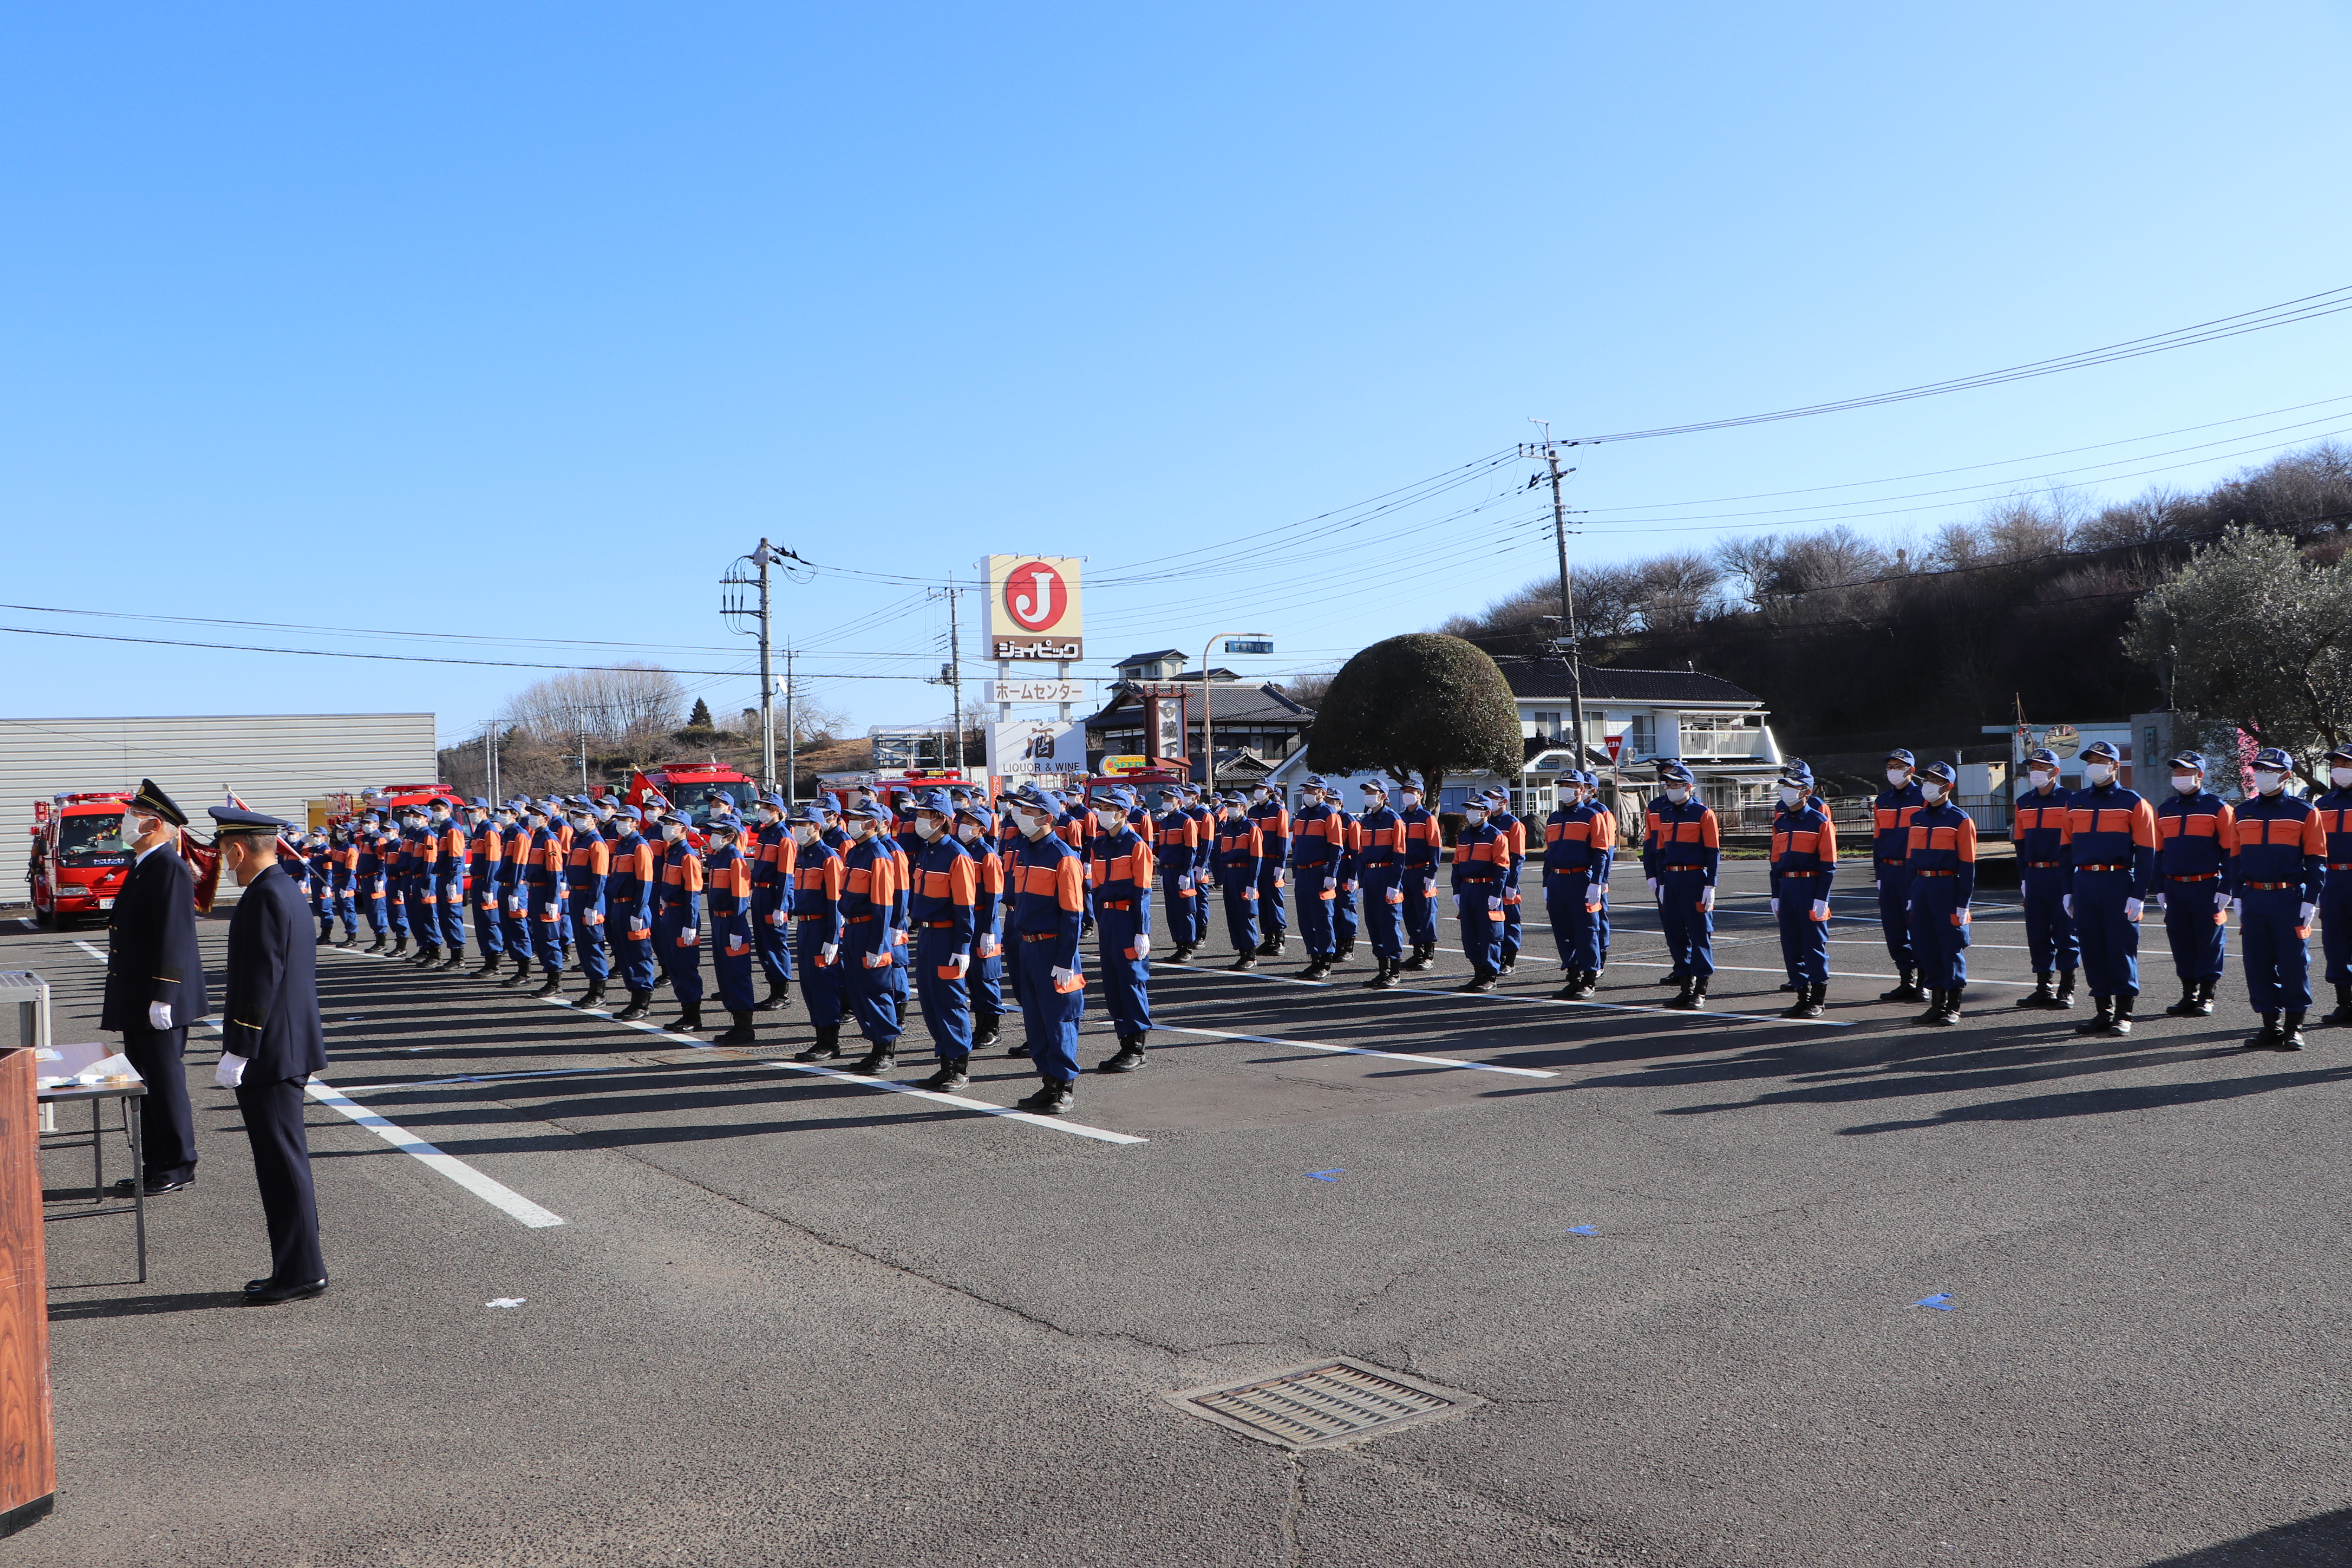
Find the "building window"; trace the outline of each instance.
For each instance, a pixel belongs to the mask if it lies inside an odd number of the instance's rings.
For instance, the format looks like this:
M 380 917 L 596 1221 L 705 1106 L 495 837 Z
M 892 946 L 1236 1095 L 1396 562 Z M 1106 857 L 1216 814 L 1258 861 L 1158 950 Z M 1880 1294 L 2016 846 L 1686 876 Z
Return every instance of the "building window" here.
M 1536 711 L 1533 716 L 1536 735 L 1544 738 L 1557 738 L 1562 732 L 1561 713 L 1556 710 Z

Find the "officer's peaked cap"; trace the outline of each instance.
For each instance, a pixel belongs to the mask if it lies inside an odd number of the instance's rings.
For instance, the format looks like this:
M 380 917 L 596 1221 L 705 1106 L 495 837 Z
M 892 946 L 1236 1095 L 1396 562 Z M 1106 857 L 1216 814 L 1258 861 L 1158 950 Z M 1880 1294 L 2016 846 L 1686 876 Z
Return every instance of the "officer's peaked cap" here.
M 142 778 L 138 790 L 132 796 L 130 805 L 138 811 L 156 816 L 173 826 L 185 826 L 189 819 L 184 811 L 152 780 Z
M 207 809 L 219 835 L 241 835 L 267 832 L 272 834 L 293 831 L 291 824 L 269 815 L 238 807 L 216 806 Z

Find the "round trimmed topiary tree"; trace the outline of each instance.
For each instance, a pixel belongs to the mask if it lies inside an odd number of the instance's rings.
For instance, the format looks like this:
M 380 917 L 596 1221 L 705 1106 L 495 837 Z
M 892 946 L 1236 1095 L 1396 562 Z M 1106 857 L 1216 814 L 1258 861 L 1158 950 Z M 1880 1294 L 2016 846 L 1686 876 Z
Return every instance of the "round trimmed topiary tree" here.
M 1334 676 L 1307 735 L 1307 746 L 1318 770 L 1339 773 L 1381 769 L 1401 784 L 1417 779 L 1433 806 L 1446 773 L 1475 770 L 1516 779 L 1526 758 L 1517 702 L 1500 668 L 1486 652 L 1462 638 L 1436 633 L 1413 633 L 1389 638 L 1360 650 Z

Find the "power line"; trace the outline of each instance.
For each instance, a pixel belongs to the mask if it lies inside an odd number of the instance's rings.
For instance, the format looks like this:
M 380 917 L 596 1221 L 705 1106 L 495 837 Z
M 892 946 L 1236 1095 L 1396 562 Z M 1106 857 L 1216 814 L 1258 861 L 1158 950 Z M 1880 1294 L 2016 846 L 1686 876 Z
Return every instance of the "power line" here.
M 2048 359 L 1863 396 L 1727 418 L 1580 437 L 1570 445 L 1590 445 L 1691 434 L 1815 416 L 1969 390 L 2135 358 L 2352 310 L 2352 285 L 2162 332 Z

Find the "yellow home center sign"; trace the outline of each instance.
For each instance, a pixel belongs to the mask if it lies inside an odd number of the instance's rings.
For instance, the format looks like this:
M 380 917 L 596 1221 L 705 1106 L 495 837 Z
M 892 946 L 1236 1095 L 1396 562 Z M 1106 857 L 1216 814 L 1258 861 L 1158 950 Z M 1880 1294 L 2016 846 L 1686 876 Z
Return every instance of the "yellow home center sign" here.
M 989 556 L 988 657 L 996 659 L 1076 660 L 1083 658 L 1079 558 L 1055 558 L 1013 555 Z

